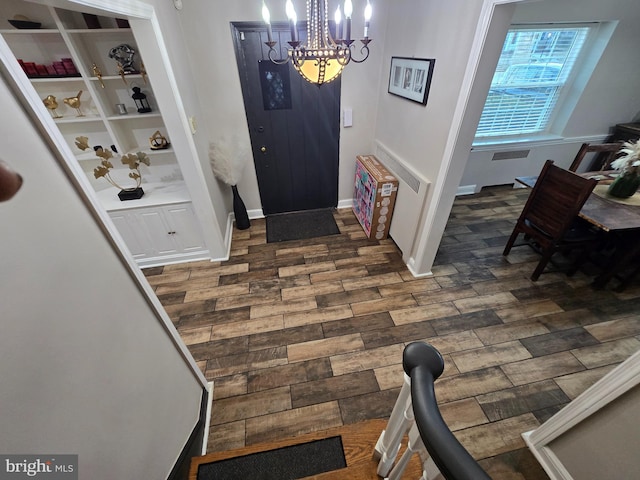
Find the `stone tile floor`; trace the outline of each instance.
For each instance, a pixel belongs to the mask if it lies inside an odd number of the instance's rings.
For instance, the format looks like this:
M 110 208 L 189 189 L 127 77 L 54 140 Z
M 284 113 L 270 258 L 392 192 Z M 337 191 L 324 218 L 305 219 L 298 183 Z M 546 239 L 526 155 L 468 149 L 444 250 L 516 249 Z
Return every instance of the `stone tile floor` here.
M 225 450 L 389 415 L 402 383 L 401 353 L 408 342 L 422 340 L 433 344 L 445 356 L 446 368 L 435 388 L 443 417 L 458 438 L 494 479 L 546 479 L 546 475 L 525 446 L 520 433 L 534 429 L 640 347 L 640 284 L 636 281 L 620 294 L 608 289 L 597 291 L 590 288 L 591 277 L 579 271 L 572 279 L 559 272 L 545 272 L 536 283 L 528 279 L 539 257 L 528 246 L 516 247 L 506 259 L 501 252 L 529 192 L 508 187 L 493 187 L 455 201 L 433 269 L 433 277 L 416 279 L 409 273 L 393 240 L 369 241 L 349 209 L 334 212 L 341 235 L 266 245 L 264 220 L 253 220 L 250 230 L 234 231 L 230 261 L 198 262 L 143 270 L 205 376 L 214 382 L 214 398 L 208 452 Z

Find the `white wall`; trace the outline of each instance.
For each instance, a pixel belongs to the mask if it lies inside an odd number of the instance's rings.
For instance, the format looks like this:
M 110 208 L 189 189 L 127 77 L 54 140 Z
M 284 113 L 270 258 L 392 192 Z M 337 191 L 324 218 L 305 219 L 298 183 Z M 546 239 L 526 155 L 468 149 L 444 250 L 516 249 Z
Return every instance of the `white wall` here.
M 189 366 L 174 337 L 168 333 L 155 310 L 141 293 L 138 283 L 121 260 L 3 80 L 0 84 L 0 109 L 7 119 L 0 126 L 3 158 L 25 178 L 23 188 L 11 201 L 0 203 L 2 250 L 0 254 L 0 303 L 2 307 L 0 345 L 0 451 L 7 454 L 79 454 L 80 478 L 111 480 L 115 478 L 166 478 L 198 419 L 203 381 Z
M 561 166 L 568 168 L 583 141 L 599 143 L 605 139 L 615 124 L 629 122 L 640 112 L 640 62 L 634 61 L 640 41 L 640 31 L 637 27 L 640 17 L 640 4 L 635 0 L 613 0 L 606 2 L 575 0 L 546 0 L 537 2 L 525 2 L 517 5 L 513 18 L 513 23 L 570 22 L 618 22 L 607 45 L 583 91 L 575 93 L 580 95 L 575 108 L 560 130 L 553 132 L 560 137 L 554 142 L 533 143 L 522 146 L 516 145 L 474 148 L 471 153 L 460 186 L 475 185 L 475 192 L 483 186 L 512 183 L 515 176 L 538 174 L 546 159 L 553 159 Z M 509 160 L 491 161 L 495 152 L 518 150 L 531 149 L 528 157 Z

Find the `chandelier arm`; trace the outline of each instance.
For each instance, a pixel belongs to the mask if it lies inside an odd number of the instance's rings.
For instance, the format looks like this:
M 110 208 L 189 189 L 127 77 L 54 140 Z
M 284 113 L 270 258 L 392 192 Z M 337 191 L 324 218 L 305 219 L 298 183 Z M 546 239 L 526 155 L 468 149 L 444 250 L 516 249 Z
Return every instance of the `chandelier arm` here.
M 344 67 L 345 66 L 352 60 L 351 54 L 351 50 L 348 48 L 343 48 L 339 51 L 343 54 L 337 55 L 335 59 L 338 63 Z
M 275 64 L 281 65 L 286 64 L 289 60 L 289 55 L 287 52 L 287 55 L 283 58 L 279 59 L 274 57 L 277 51 L 272 47 L 271 46 L 268 53 L 268 57 L 271 62 Z M 265 44 L 267 43 L 266 41 Z
M 364 57 L 359 60 L 355 58 L 351 55 L 349 56 L 351 61 L 355 63 L 362 63 L 368 59 L 370 52 L 368 46 L 368 42 L 361 47 L 360 51 L 361 55 L 362 53 Z

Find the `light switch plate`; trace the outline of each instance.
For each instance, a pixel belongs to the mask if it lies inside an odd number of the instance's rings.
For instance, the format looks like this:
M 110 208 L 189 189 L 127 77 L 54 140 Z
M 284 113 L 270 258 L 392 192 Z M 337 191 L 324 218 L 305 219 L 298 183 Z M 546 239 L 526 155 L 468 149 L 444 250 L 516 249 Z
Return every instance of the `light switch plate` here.
M 352 109 L 350 108 L 345 108 L 343 112 L 343 126 L 346 127 L 351 127 L 353 123 L 353 118 Z
M 195 134 L 197 130 L 197 126 L 195 117 L 191 116 L 189 118 L 189 124 L 191 131 L 192 134 Z

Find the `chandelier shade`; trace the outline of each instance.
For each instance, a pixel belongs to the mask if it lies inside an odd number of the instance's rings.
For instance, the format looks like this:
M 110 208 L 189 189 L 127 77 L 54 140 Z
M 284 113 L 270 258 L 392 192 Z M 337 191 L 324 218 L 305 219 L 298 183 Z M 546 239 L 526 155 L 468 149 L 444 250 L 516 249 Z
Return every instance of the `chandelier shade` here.
M 285 8 L 287 14 L 291 40 L 287 42 L 289 46 L 286 58 L 277 58 L 278 52 L 275 47 L 278 43 L 273 40 L 273 36 L 268 7 L 263 3 L 262 11 L 263 19 L 266 25 L 268 41 L 264 43 L 269 47 L 268 57 L 273 63 L 280 64 L 291 62 L 295 69 L 305 80 L 318 85 L 330 82 L 339 77 L 345 66 L 351 62 L 360 63 L 364 62 L 369 56 L 369 49 L 368 45 L 371 41 L 368 34 L 372 9 L 368 0 L 365 10 L 364 36 L 360 41 L 362 45 L 360 52 L 363 58 L 357 59 L 353 57 L 352 52 L 354 42 L 351 38 L 351 17 L 353 9 L 351 0 L 345 0 L 343 8 L 345 19 L 343 25 L 340 7 L 335 11 L 335 31 L 333 35 L 329 28 L 328 11 L 328 0 L 306 0 L 307 18 L 307 33 L 306 42 L 299 41 L 297 17 L 292 1 L 287 0 Z

